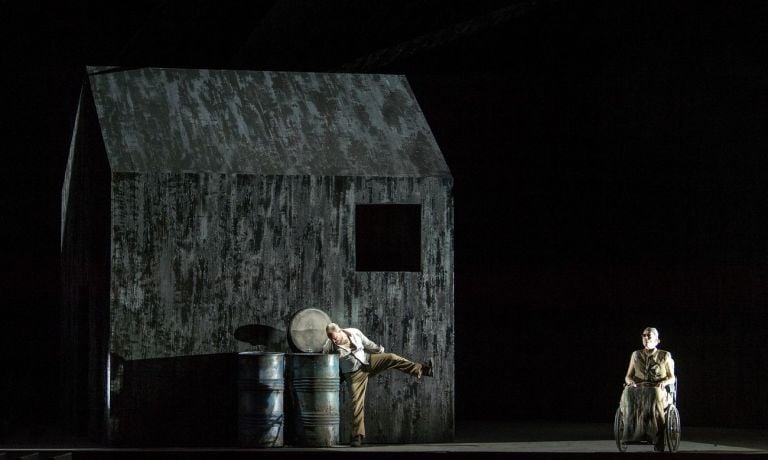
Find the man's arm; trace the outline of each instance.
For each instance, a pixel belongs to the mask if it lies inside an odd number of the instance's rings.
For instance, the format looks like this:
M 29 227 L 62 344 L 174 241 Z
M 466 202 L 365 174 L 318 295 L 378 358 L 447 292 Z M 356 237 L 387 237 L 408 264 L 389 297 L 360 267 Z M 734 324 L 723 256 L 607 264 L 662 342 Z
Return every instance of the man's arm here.
M 624 380 L 626 385 L 633 386 L 637 386 L 636 383 L 633 378 L 634 376 L 634 372 L 633 361 L 634 353 L 630 358 L 629 365 Z
M 333 345 L 332 341 L 330 339 L 326 339 L 326 341 L 323 346 L 322 351 L 323 354 L 329 354 L 334 352 Z
M 676 377 L 674 371 L 674 361 L 670 353 L 666 361 L 667 371 L 667 378 L 659 382 L 658 386 L 663 388 L 676 382 Z
M 369 339 L 361 332 L 360 333 L 364 350 L 369 353 L 374 354 L 380 353 L 384 353 L 384 347 L 375 343 Z

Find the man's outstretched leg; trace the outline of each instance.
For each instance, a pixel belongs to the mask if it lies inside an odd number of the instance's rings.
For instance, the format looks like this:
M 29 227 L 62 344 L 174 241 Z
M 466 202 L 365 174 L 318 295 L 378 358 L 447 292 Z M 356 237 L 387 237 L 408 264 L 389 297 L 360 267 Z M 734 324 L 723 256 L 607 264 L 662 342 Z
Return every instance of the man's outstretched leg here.
M 395 369 L 413 376 L 419 378 L 423 376 L 433 376 L 432 362 L 431 358 L 428 363 L 416 363 L 393 353 L 370 354 L 370 364 L 368 368 L 370 375 L 375 375 L 385 370 L 391 369 Z

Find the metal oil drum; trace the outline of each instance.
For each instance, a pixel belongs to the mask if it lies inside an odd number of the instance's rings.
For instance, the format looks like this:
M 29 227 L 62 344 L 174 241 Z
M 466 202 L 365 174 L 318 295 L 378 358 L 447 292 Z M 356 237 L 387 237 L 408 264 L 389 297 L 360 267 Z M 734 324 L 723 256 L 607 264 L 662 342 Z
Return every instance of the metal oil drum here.
M 294 444 L 303 447 L 329 447 L 339 444 L 340 398 L 339 360 L 337 354 L 306 353 L 287 354 L 288 382 L 290 390 L 290 418 L 293 431 Z
M 284 440 L 284 388 L 285 354 L 274 352 L 243 352 L 238 354 L 238 441 L 241 447 L 282 447 Z

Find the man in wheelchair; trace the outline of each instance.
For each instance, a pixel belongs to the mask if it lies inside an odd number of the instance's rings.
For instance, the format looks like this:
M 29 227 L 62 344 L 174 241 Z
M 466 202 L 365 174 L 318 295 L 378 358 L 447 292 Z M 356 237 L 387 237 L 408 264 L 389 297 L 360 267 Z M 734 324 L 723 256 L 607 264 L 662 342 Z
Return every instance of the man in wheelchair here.
M 623 418 L 621 438 L 625 442 L 652 442 L 656 451 L 663 451 L 664 445 L 665 410 L 674 403 L 671 390 L 676 382 L 674 370 L 674 362 L 669 352 L 656 348 L 660 342 L 658 330 L 649 326 L 642 333 L 643 349 L 632 352 L 625 379 L 625 386 L 621 397 L 620 408 Z

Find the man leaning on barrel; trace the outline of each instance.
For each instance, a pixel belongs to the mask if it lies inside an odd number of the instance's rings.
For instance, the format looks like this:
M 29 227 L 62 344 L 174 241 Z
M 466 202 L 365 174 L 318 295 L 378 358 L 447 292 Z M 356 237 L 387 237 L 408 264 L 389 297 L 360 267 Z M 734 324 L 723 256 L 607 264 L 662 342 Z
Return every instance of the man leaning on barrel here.
M 323 347 L 323 353 L 338 353 L 340 360 L 340 368 L 343 378 L 348 384 L 352 397 L 352 440 L 350 446 L 355 447 L 360 447 L 365 436 L 364 409 L 368 378 L 389 369 L 396 369 L 420 379 L 423 376 L 433 377 L 433 360 L 429 359 L 426 363 L 415 363 L 393 353 L 384 353 L 384 347 L 375 343 L 366 337 L 358 328 L 341 328 L 335 323 L 329 323 L 326 327 L 327 340 Z

